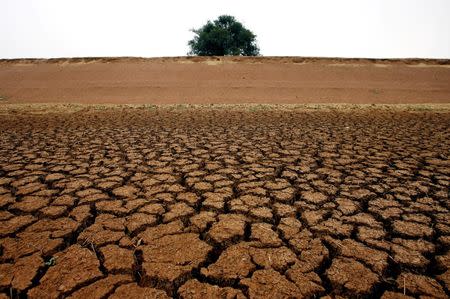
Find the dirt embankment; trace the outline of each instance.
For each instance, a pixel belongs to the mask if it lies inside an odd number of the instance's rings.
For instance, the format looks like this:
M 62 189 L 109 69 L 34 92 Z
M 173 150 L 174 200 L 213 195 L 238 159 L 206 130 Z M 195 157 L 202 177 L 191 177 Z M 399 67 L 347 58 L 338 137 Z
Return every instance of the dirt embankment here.
M 306 58 L 298 57 L 179 57 L 150 59 L 125 57 L 114 58 L 29 59 L 0 60 L 0 94 L 1 102 L 18 103 L 95 103 L 174 104 L 187 103 L 194 104 L 281 103 L 285 104 L 308 103 L 380 103 L 385 104 L 408 103 L 450 103 L 450 65 L 448 60 L 405 59 L 401 60 L 375 59 Z

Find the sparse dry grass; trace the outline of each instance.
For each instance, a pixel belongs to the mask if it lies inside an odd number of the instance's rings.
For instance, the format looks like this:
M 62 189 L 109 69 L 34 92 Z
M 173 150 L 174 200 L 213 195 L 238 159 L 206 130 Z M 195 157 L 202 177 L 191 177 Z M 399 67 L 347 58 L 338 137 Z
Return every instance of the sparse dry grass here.
M 412 112 L 417 111 L 450 112 L 450 103 L 446 104 L 430 104 L 426 103 L 422 104 L 254 104 L 250 103 L 242 104 L 169 104 L 165 105 L 145 104 L 63 104 L 43 103 L 17 104 L 4 103 L 0 105 L 0 114 L 19 113 L 41 114 L 50 113 L 73 113 L 81 111 L 95 111 L 117 109 L 160 109 L 172 111 L 176 111 L 192 109 L 248 111 L 254 112 L 257 111 L 274 110 L 291 111 L 336 110 L 346 111 L 363 110 L 400 111 L 408 111 Z

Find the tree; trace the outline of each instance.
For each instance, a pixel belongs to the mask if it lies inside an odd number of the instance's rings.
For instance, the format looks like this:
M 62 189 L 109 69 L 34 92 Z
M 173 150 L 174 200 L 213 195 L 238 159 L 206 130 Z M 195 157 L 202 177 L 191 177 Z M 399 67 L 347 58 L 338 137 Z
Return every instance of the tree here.
M 212 56 L 219 56 L 232 55 L 237 56 L 241 55 L 246 56 L 255 56 L 259 55 L 259 49 L 256 43 L 256 35 L 246 28 L 232 16 L 226 15 L 222 15 L 212 22 L 208 21 L 202 28 L 192 30 L 195 34 L 194 38 L 188 42 L 191 50 L 187 55 Z

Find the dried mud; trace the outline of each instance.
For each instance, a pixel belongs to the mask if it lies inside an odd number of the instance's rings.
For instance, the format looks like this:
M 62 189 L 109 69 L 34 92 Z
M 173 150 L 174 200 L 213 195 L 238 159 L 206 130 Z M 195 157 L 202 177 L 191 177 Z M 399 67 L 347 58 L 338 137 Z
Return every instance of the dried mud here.
M 449 211 L 450 159 L 450 113 L 390 111 L 294 111 L 262 110 L 254 111 L 194 109 L 122 109 L 95 111 L 89 109 L 72 113 L 48 113 L 36 115 L 21 112 L 0 114 L 0 298 L 124 298 L 305 298 L 318 297 L 401 298 L 418 297 L 447 298 L 450 294 L 450 215 Z

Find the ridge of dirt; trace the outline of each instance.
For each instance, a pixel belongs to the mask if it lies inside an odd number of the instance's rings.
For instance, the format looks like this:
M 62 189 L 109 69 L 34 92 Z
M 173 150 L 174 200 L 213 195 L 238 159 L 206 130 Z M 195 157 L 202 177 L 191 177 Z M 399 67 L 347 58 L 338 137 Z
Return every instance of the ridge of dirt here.
M 206 62 L 213 61 L 243 63 L 268 63 L 272 62 L 277 63 L 316 63 L 333 64 L 337 63 L 346 64 L 396 64 L 415 65 L 419 64 L 432 65 L 450 65 L 450 59 L 413 58 L 351 58 L 329 57 L 312 57 L 290 56 L 254 56 L 250 57 L 240 56 L 189 56 L 167 57 L 128 57 L 83 57 L 39 58 L 26 58 L 0 59 L 0 64 L 31 64 L 54 63 L 90 63 L 94 62 L 103 63 L 126 62 L 191 62 Z
M 0 61 L 0 104 L 14 103 L 135 104 L 152 104 L 156 105 L 173 104 L 289 104 L 415 104 L 435 103 L 448 104 L 450 100 L 450 60 L 405 59 L 407 60 L 318 58 L 280 57 L 168 57 L 164 58 L 67 58 L 43 60 L 11 60 Z

